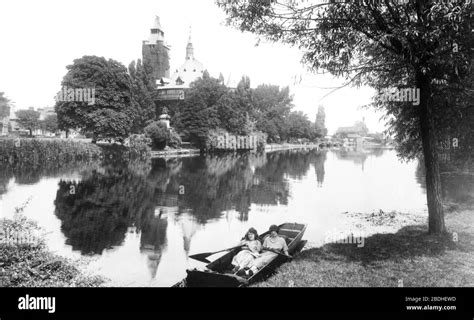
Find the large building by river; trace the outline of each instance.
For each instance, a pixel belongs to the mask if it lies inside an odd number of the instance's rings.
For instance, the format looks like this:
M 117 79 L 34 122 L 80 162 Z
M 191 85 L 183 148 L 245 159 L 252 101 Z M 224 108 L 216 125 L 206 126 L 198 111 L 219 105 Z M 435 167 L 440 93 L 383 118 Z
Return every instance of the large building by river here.
M 186 49 L 185 58 L 184 63 L 170 75 L 169 52 L 170 48 L 165 42 L 165 34 L 160 22 L 160 18 L 156 16 L 152 27 L 150 31 L 149 39 L 143 42 L 143 48 L 142 50 L 144 63 L 151 68 L 153 77 L 156 82 L 157 88 L 157 100 L 165 102 L 184 100 L 185 94 L 191 83 L 201 77 L 205 70 L 204 65 L 195 58 L 194 49 L 190 32 Z

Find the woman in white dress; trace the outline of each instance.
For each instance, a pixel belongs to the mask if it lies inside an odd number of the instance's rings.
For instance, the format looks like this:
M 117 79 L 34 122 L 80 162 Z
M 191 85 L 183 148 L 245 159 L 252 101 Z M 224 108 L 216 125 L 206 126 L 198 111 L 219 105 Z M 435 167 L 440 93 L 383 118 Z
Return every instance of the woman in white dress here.
M 243 270 L 239 271 L 238 275 L 246 277 L 250 277 L 272 260 L 279 254 L 273 252 L 274 251 L 283 253 L 289 257 L 288 247 L 284 238 L 278 235 L 278 226 L 272 225 L 269 229 L 270 235 L 265 238 L 263 246 L 263 249 L 268 249 L 273 250 L 271 251 L 264 251 L 260 256 L 255 259 L 253 259 L 249 265 L 247 270 Z
M 244 238 L 240 243 L 243 247 L 239 253 L 233 257 L 232 263 L 233 271 L 234 273 L 245 268 L 249 267 L 252 262 L 255 258 L 259 257 L 262 246 L 258 238 L 258 233 L 254 228 L 250 228 L 246 234 Z

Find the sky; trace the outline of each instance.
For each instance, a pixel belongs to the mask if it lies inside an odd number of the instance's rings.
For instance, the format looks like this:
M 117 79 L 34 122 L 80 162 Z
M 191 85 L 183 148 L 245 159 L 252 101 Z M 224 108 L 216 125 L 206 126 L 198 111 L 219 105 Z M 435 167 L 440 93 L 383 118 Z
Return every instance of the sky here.
M 341 85 L 345 80 L 333 78 L 330 74 L 318 75 L 310 72 L 301 64 L 302 52 L 285 44 L 275 43 L 261 43 L 257 46 L 257 37 L 249 33 L 243 33 L 224 24 L 225 13 L 215 5 L 214 0 L 133 0 L 1 0 L 0 5 L 0 45 L 0 91 L 15 103 L 15 110 L 53 106 L 55 94 L 61 89 L 61 81 L 67 71 L 66 66 L 72 64 L 73 60 L 86 55 L 94 55 L 114 59 L 128 66 L 131 61 L 141 58 L 142 41 L 148 38 L 155 15 L 160 17 L 166 41 L 171 47 L 170 56 L 171 71 L 177 69 L 184 61 L 188 37 L 191 26 L 195 58 L 204 64 L 212 76 L 218 77 L 219 72 L 236 83 L 244 74 L 249 76 L 253 87 L 263 83 L 290 87 L 291 93 L 294 97 L 294 110 L 305 112 L 310 120 L 315 121 L 318 105 L 324 105 L 326 112 L 326 126 L 332 134 L 340 126 L 350 126 L 356 121 L 364 118 L 371 133 L 384 131 L 384 122 L 379 120 L 382 114 L 360 107 L 370 102 L 374 91 L 370 88 L 346 88 L 339 90 L 324 98 L 332 90 L 324 89 Z

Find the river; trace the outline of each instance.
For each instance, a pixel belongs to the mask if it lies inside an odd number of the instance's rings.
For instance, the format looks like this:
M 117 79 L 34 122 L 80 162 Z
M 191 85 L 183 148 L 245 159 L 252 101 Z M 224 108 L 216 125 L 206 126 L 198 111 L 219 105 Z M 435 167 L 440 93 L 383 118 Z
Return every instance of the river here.
M 25 205 L 23 213 L 45 229 L 48 247 L 56 253 L 69 258 L 83 258 L 88 262 L 83 270 L 104 276 L 109 279 L 107 286 L 170 286 L 184 277 L 186 268 L 201 267 L 203 263 L 187 258 L 191 254 L 213 251 L 234 246 L 249 227 L 255 227 L 259 233 L 266 231 L 269 225 L 290 222 L 308 223 L 308 227 L 304 237 L 310 246 L 321 246 L 326 242 L 328 234 L 336 232 L 352 233 L 356 225 L 348 213 L 360 213 L 401 211 L 425 222 L 427 214 L 423 176 L 416 162 L 400 162 L 393 150 L 373 149 L 364 151 L 336 150 L 329 151 L 301 150 L 281 151 L 258 155 L 251 154 L 170 159 L 156 159 L 146 164 L 74 164 L 61 169 L 0 170 L 0 201 L 1 217 L 11 217 L 17 208 Z M 376 232 L 394 232 L 399 226 L 369 227 L 363 228 L 366 235 Z M 470 181 L 458 192 L 474 191 L 474 183 Z M 457 195 L 455 187 L 449 192 Z

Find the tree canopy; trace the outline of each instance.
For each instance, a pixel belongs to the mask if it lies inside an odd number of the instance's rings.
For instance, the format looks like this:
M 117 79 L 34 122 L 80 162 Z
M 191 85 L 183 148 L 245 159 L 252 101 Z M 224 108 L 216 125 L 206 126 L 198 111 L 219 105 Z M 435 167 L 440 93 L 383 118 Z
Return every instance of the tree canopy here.
M 3 92 L 0 92 L 0 119 L 2 119 L 10 115 L 10 101 L 5 95 Z
M 44 120 L 40 121 L 40 128 L 44 130 L 52 133 L 56 133 L 58 131 L 57 116 L 56 114 L 51 114 L 53 115 L 48 115 Z
M 91 104 L 90 102 L 65 99 L 57 101 L 55 108 L 58 116 L 58 125 L 61 130 L 77 129 L 91 135 L 94 141 L 101 139 L 113 139 L 122 140 L 126 138 L 131 131 L 134 120 L 137 116 L 137 109 L 133 107 L 132 98 L 132 82 L 125 66 L 115 60 L 92 56 L 85 56 L 79 59 L 75 59 L 72 65 L 67 66 L 68 73 L 64 76 L 62 83 L 63 88 L 71 89 L 90 90 L 94 89 L 95 103 Z
M 132 86 L 132 106 L 136 111 L 137 115 L 133 123 L 132 132 L 137 133 L 141 133 L 145 127 L 155 120 L 156 116 L 156 108 L 153 97 L 155 90 L 155 85 L 152 76 L 148 74 L 141 60 L 139 58 L 137 61 L 130 64 L 128 70 L 131 78 Z
M 211 77 L 206 70 L 201 78 L 192 83 L 184 103 L 182 117 L 181 121 L 183 128 L 193 142 L 200 147 L 204 145 L 208 132 L 213 129 L 219 128 L 221 124 L 218 112 L 218 102 L 229 90 L 217 79 Z
M 34 130 L 38 129 L 40 124 L 39 120 L 40 116 L 40 113 L 34 110 L 30 109 L 26 110 L 20 110 L 15 113 L 17 118 L 17 123 L 23 128 L 30 131 L 30 136 L 32 136 L 33 129 Z
M 471 31 L 472 2 L 457 0 L 450 1 L 412 0 L 404 2 L 392 0 L 361 2 L 357 1 L 339 2 L 331 0 L 325 1 L 275 1 L 217 0 L 218 5 L 227 13 L 228 23 L 244 31 L 249 31 L 274 41 L 279 41 L 297 46 L 303 51 L 303 60 L 310 69 L 328 71 L 333 75 L 346 77 L 348 85 L 371 85 L 380 93 L 375 97 L 375 106 L 385 112 L 391 128 L 406 140 L 406 145 L 420 145 L 426 170 L 427 193 L 429 216 L 429 229 L 431 233 L 445 233 L 444 213 L 442 207 L 435 120 L 444 116 L 435 105 L 434 95 L 439 89 L 432 83 L 443 79 L 448 85 L 442 89 L 448 97 L 455 90 L 465 91 L 464 80 L 471 71 L 474 35 Z M 419 105 L 415 107 L 412 103 L 384 100 L 381 92 L 388 88 L 413 88 L 421 90 Z M 457 104 L 446 100 L 445 108 L 457 109 Z

